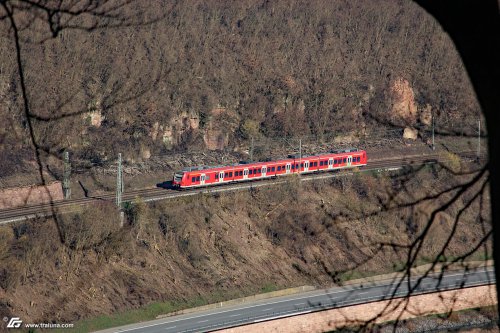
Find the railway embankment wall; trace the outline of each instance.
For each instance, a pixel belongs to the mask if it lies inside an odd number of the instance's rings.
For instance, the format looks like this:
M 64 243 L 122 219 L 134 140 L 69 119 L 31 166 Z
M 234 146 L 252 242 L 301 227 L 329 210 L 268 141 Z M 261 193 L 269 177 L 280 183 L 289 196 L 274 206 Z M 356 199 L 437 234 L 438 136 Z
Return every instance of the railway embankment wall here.
M 3 189 L 0 190 L 0 209 L 5 209 L 19 207 L 26 205 L 31 205 L 51 202 L 54 201 L 62 200 L 63 196 L 61 182 L 53 182 L 46 185 L 37 185 Z

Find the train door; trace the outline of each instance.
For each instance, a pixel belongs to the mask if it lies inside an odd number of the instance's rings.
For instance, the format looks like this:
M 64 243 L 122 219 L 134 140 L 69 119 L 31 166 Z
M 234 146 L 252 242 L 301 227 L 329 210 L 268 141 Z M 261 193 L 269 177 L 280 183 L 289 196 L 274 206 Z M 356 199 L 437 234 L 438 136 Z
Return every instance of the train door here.
M 243 172 L 243 179 L 248 179 L 249 170 L 248 169 L 244 169 Z
M 200 184 L 203 185 L 205 184 L 205 177 L 206 179 L 205 174 L 201 174 L 200 180 Z
M 264 166 L 263 165 L 261 173 L 264 178 L 266 176 L 267 168 L 268 167 Z
M 328 169 L 332 169 L 333 167 L 333 163 L 334 159 L 332 158 L 331 157 L 328 161 Z
M 309 161 L 305 161 L 304 164 L 304 172 L 308 172 L 309 166 Z
M 219 177 L 218 181 L 221 182 L 225 181 L 224 180 L 224 172 L 222 171 L 219 172 Z
M 353 160 L 352 156 L 348 156 L 347 159 L 347 166 L 351 166 L 352 162 L 352 158 Z
M 291 170 L 291 163 L 287 163 L 286 166 L 286 174 L 289 174 Z

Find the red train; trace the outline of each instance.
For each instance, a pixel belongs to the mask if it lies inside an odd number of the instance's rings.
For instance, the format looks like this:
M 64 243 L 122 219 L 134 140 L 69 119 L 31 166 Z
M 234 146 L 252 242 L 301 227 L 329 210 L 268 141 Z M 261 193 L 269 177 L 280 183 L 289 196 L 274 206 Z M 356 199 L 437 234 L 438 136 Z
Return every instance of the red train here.
M 257 179 L 262 179 L 296 173 L 301 174 L 350 168 L 363 166 L 367 164 L 367 155 L 365 151 L 354 148 L 334 151 L 329 153 L 311 156 L 290 156 L 286 159 L 264 162 L 258 162 L 242 163 L 229 166 L 215 166 L 211 167 L 203 166 L 186 168 L 181 171 L 175 172 L 173 180 L 173 186 L 180 188 L 188 188 L 217 185 L 226 183 L 246 181 Z
M 286 159 L 266 162 L 260 162 L 242 163 L 229 166 L 199 167 L 189 167 L 175 173 L 172 183 L 174 187 L 181 188 L 186 188 L 217 185 L 222 184 L 268 178 L 295 173 L 307 173 L 343 169 L 363 166 L 367 164 L 368 158 L 366 155 L 366 151 L 355 148 L 331 151 L 330 153 L 311 156 L 290 156 Z

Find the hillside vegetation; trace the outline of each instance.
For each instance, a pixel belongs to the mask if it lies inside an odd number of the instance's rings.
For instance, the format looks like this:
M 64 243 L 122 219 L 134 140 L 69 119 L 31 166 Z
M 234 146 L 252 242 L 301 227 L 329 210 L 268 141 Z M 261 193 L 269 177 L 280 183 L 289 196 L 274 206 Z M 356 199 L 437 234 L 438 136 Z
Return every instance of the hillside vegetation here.
M 434 112 L 441 131 L 467 132 L 480 114 L 463 66 L 450 40 L 430 17 L 410 1 L 383 0 L 379 1 L 261 1 L 215 1 L 137 1 L 122 10 L 137 17 L 139 22 L 130 26 L 90 30 L 66 29 L 51 39 L 47 28 L 37 21 L 21 30 L 21 51 L 31 111 L 35 114 L 34 125 L 36 139 L 45 150 L 59 156 L 63 149 L 69 149 L 74 157 L 97 163 L 116 157 L 116 152 L 122 151 L 127 159 L 144 158 L 171 150 L 237 148 L 243 143 L 247 148 L 249 138 L 295 136 L 369 135 L 385 127 L 429 125 L 429 113 Z M 8 35 L 2 35 L 0 46 L 0 117 L 5 125 L 0 130 L 1 146 L 0 150 L 1 176 L 30 169 L 23 162 L 32 159 L 31 145 L 24 115 L 13 39 Z M 8 21 L 2 21 L 1 29 L 7 29 Z
M 212 302 L 257 292 L 263 288 L 276 288 L 303 285 L 328 286 L 341 283 L 350 278 L 402 269 L 406 260 L 407 249 L 381 244 L 407 244 L 416 238 L 427 224 L 429 211 L 450 198 L 450 194 L 409 207 L 398 207 L 397 202 L 407 202 L 431 194 L 445 186 L 457 184 L 470 176 L 463 176 L 459 179 L 438 168 L 421 170 L 409 182 L 383 174 L 360 174 L 304 183 L 292 176 L 283 185 L 224 194 L 187 197 L 147 205 L 139 200 L 128 206 L 125 226 L 120 228 L 115 208 L 104 204 L 57 217 L 63 242 L 57 237 L 58 231 L 51 220 L 39 220 L 0 228 L 0 309 L 5 316 L 17 315 L 28 321 L 50 321 L 73 322 L 79 319 L 137 308 L 156 301 L 169 301 L 186 306 L 196 299 Z M 447 245 L 439 260 L 453 260 L 469 252 L 488 232 L 490 227 L 477 217 L 479 213 L 487 214 L 489 208 L 479 199 L 462 212 L 453 238 L 446 240 L 454 225 L 454 218 L 463 207 L 460 201 L 440 213 L 424 243 L 417 263 L 425 263 L 438 255 L 441 248 Z M 487 242 L 465 259 L 484 259 L 490 253 L 491 243 Z

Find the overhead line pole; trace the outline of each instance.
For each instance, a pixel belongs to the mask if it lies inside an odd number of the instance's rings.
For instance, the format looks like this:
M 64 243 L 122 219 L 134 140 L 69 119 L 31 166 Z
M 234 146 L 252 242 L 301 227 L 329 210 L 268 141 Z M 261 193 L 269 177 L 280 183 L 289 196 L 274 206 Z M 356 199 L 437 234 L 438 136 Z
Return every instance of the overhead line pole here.
M 120 227 L 123 227 L 124 223 L 124 211 L 122 205 L 122 197 L 124 190 L 123 174 L 122 167 L 122 155 L 120 152 L 118 155 L 117 183 L 116 194 L 116 204 L 118 208 L 119 214 L 119 219 Z
M 122 203 L 122 196 L 124 187 L 123 185 L 122 164 L 122 155 L 120 152 L 118 155 L 118 161 L 117 178 L 116 199 L 116 204 L 119 209 L 121 209 Z
M 65 200 L 67 200 L 71 198 L 70 177 L 71 171 L 71 167 L 69 159 L 69 152 L 65 150 L 63 157 L 64 162 L 63 177 L 63 181 L 62 185 L 63 189 L 63 196 Z

